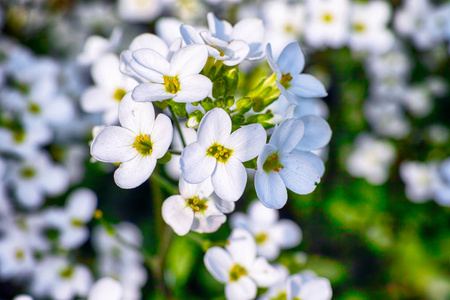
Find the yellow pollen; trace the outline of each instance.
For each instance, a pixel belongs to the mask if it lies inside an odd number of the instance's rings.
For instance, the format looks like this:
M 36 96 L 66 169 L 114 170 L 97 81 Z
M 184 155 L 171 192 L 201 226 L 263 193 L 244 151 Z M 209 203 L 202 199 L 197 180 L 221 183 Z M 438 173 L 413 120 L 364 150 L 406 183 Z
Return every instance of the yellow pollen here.
M 238 281 L 240 277 L 241 277 L 248 274 L 245 268 L 237 264 L 236 264 L 231 268 L 230 273 L 230 281 Z
M 325 23 L 329 23 L 333 22 L 334 18 L 332 14 L 328 13 L 326 13 L 322 15 L 322 19 Z
M 206 153 L 206 154 L 215 158 L 220 162 L 222 163 L 226 163 L 233 151 L 232 149 L 225 148 L 225 147 L 216 143 L 215 143 L 209 147 Z
M 366 27 L 364 23 L 360 22 L 355 22 L 353 25 L 354 32 L 355 31 L 359 33 L 362 33 L 366 31 Z
M 151 155 L 153 151 L 152 147 L 152 143 L 149 136 L 146 134 L 142 136 L 142 135 L 136 137 L 135 140 L 135 141 L 132 146 L 134 148 L 141 154 L 145 156 L 147 155 Z
M 166 88 L 166 92 L 170 93 L 175 94 L 180 91 L 180 84 L 177 76 L 172 77 L 170 76 L 163 76 L 165 88 Z
M 118 88 L 117 88 L 114 93 L 113 96 L 114 99 L 120 102 L 126 94 L 126 91 L 122 89 Z
M 200 199 L 196 196 L 195 196 L 192 198 L 186 199 L 187 205 L 188 206 L 195 212 L 199 212 L 203 213 L 208 207 L 206 204 L 208 200 L 209 199 Z
M 282 74 L 282 79 L 281 77 L 280 84 L 286 89 L 288 89 L 290 86 L 290 82 L 291 82 L 293 78 L 290 73 L 285 73 L 287 74 Z

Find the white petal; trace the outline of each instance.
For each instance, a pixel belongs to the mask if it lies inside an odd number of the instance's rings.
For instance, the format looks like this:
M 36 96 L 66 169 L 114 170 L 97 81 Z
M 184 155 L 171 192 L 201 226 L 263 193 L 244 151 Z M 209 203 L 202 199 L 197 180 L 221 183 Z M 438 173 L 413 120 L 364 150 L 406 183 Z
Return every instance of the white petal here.
M 282 51 L 277 61 L 277 64 L 281 72 L 284 74 L 290 73 L 292 77 L 293 76 L 298 74 L 302 72 L 305 64 L 305 59 L 301 49 L 298 42 L 292 42 L 286 46 Z
M 119 282 L 114 279 L 107 277 L 105 277 L 98 280 L 90 290 L 87 300 L 118 300 L 122 299 L 123 288 Z
M 167 92 L 165 85 L 158 83 L 142 83 L 137 86 L 133 89 L 132 96 L 133 100 L 140 102 L 160 101 L 173 98 L 174 94 Z
M 242 62 L 247 56 L 249 54 L 250 48 L 246 42 L 238 40 L 234 40 L 229 43 L 224 52 L 226 56 L 230 56 L 230 59 L 227 59 L 224 63 L 224 65 L 230 66 L 234 66 Z
M 169 75 L 170 65 L 164 56 L 154 50 L 150 49 L 141 49 L 134 51 L 132 55 L 135 60 L 140 64 L 146 68 L 152 70 L 156 71 L 164 75 Z
M 285 184 L 287 188 L 296 193 L 302 195 L 311 193 L 316 187 L 316 183 L 320 182 L 320 178 L 318 172 L 312 163 L 307 159 L 303 157 L 293 154 L 286 154 L 278 157 L 281 164 L 284 168 L 280 169 L 279 173 Z
M 203 213 L 205 214 L 200 213 L 196 213 L 193 224 L 191 230 L 201 233 L 210 233 L 214 232 L 218 230 L 222 224 L 226 222 L 226 216 L 218 211 L 213 204 L 209 202 L 208 209 Z
M 130 130 L 136 135 L 145 134 L 149 134 L 152 132 L 154 124 L 155 114 L 153 106 L 151 103 L 140 103 L 133 101 L 131 97 L 131 93 L 127 93 L 120 103 L 119 108 L 119 119 L 122 126 Z
M 261 201 L 266 207 L 271 208 L 279 209 L 285 205 L 287 200 L 287 192 L 286 187 L 279 173 L 272 171 L 268 173 L 258 170 L 255 174 L 255 189 L 258 197 Z
M 116 126 L 110 126 L 101 131 L 94 140 L 91 147 L 91 155 L 95 157 L 97 160 L 111 163 L 128 161 L 135 157 L 138 152 L 131 146 L 135 141 L 136 135 L 128 129 Z
M 65 192 L 69 185 L 69 175 L 68 171 L 64 168 L 60 166 L 54 166 L 47 169 L 41 178 L 41 183 L 43 187 L 48 195 L 53 196 L 59 195 Z
M 116 54 L 112 53 L 107 53 L 97 61 L 94 63 L 91 69 L 92 78 L 97 85 L 104 86 L 112 89 L 113 88 L 121 83 L 122 79 L 122 75 L 119 70 L 119 59 Z
M 194 44 L 203 44 L 204 46 L 204 42 L 197 30 L 192 26 L 190 25 L 182 25 L 180 28 L 180 32 L 184 41 L 187 45 Z
M 318 156 L 311 152 L 301 151 L 294 149 L 294 151 L 292 153 L 303 157 L 309 160 L 315 167 L 318 172 L 320 177 L 322 177 L 325 171 L 325 166 L 323 160 Z
M 247 231 L 243 229 L 238 228 L 233 230 L 229 237 L 225 246 L 226 249 L 230 254 L 234 262 L 249 270 L 249 267 L 252 266 L 254 261 L 256 257 L 256 244 L 254 239 L 252 235 Z
M 122 163 L 119 168 L 115 171 L 114 176 L 115 181 L 118 186 L 124 189 L 129 189 L 134 188 L 140 185 L 148 179 L 153 171 L 156 165 L 156 160 L 150 156 L 143 156 L 139 154 L 131 160 Z
M 223 109 L 219 108 L 214 108 L 205 115 L 200 123 L 198 131 L 198 143 L 204 147 L 209 148 L 212 144 L 217 143 L 223 145 L 229 137 L 231 133 L 231 118 Z
M 205 76 L 197 74 L 193 74 L 183 77 L 179 77 L 180 87 L 180 91 L 176 95 L 172 95 L 174 101 L 179 102 L 188 103 L 200 101 L 207 97 L 211 93 L 212 89 L 212 83 L 209 78 Z
M 187 182 L 181 177 L 179 181 L 179 187 L 180 193 L 183 197 L 187 199 L 196 196 L 200 198 L 208 198 L 213 192 L 213 187 L 210 178 L 206 179 L 206 180 L 198 184 L 191 184 Z
M 230 282 L 226 284 L 225 289 L 225 295 L 228 300 L 250 300 L 255 298 L 257 293 L 257 287 L 254 281 L 247 276 L 242 276 L 238 281 L 234 282 Z
M 304 132 L 304 125 L 303 121 L 299 119 L 295 119 L 291 118 L 283 121 L 280 125 L 276 127 L 268 143 L 278 148 L 279 153 L 288 153 L 292 151 L 300 141 L 302 139 Z
M 86 223 L 91 220 L 92 217 L 97 206 L 97 197 L 95 193 L 91 190 L 86 188 L 79 188 L 72 192 L 68 198 L 66 206 L 66 210 L 68 214 L 72 217 L 80 220 Z
M 130 45 L 129 49 L 133 51 L 135 51 L 141 49 L 146 48 L 154 50 L 159 53 L 164 57 L 167 57 L 168 52 L 168 48 L 166 43 L 160 38 L 157 35 L 146 33 L 136 36 Z
M 73 249 L 78 248 L 86 242 L 89 236 L 89 230 L 84 226 L 82 227 L 74 227 L 66 228 L 62 232 L 61 236 L 59 238 L 62 247 L 66 249 Z
M 261 124 L 252 124 L 243 127 L 239 129 L 232 133 L 224 145 L 226 148 L 233 149 L 232 157 L 236 158 L 243 162 L 247 161 L 252 159 L 261 153 L 262 149 L 266 142 L 267 136 L 265 131 Z
M 230 41 L 231 39 L 232 27 L 230 23 L 224 20 L 220 20 L 211 12 L 210 11 L 207 15 L 207 19 L 209 30 L 213 36 L 214 36 L 225 41 Z
M 292 79 L 290 83 L 289 91 L 296 95 L 300 97 L 308 98 L 317 97 L 324 97 L 328 95 L 322 83 L 318 79 L 311 75 L 307 74 L 300 74 Z
M 259 200 L 255 200 L 250 204 L 247 210 L 247 213 L 250 218 L 252 223 L 260 224 L 264 224 L 266 228 L 267 227 L 270 227 L 278 221 L 279 217 L 279 215 L 278 210 L 272 209 L 270 209 L 264 206 Z
M 113 102 L 109 94 L 109 90 L 105 90 L 104 88 L 95 87 L 91 87 L 87 89 L 82 95 L 80 101 L 81 106 L 84 111 L 93 113 L 96 112 L 100 112 L 112 106 L 114 102 Z
M 232 39 L 235 40 L 243 40 L 249 45 L 250 49 L 249 55 L 255 53 L 260 47 L 264 37 L 264 25 L 261 19 L 253 18 L 247 18 L 242 20 L 235 24 L 233 28 Z
M 164 156 L 172 142 L 173 134 L 173 129 L 171 121 L 169 117 L 163 114 L 159 114 L 155 120 L 154 126 L 150 136 L 153 148 L 152 157 L 158 159 Z
M 193 74 L 198 74 L 202 70 L 205 65 L 208 58 L 208 51 L 205 45 L 189 45 L 175 52 L 170 62 L 170 75 L 173 76 L 179 75 L 180 76 L 185 76 Z
M 243 165 L 238 159 L 231 155 L 226 163 L 218 162 L 214 171 L 211 178 L 215 193 L 222 199 L 228 201 L 237 201 L 242 195 L 244 191 L 246 185 L 247 179 L 247 174 Z
M 291 248 L 295 247 L 300 244 L 302 237 L 302 232 L 299 226 L 294 222 L 290 220 L 283 219 L 281 220 L 271 228 L 271 235 L 280 247 L 285 248 Z
M 164 220 L 178 235 L 182 236 L 187 234 L 191 228 L 194 217 L 193 209 L 186 205 L 186 200 L 179 195 L 175 195 L 170 197 L 165 200 L 162 206 L 162 216 Z
M 199 183 L 205 181 L 213 172 L 216 166 L 216 158 L 206 155 L 206 149 L 199 145 L 199 143 L 192 143 L 185 148 L 181 156 L 180 161 L 181 169 L 183 173 L 183 178 L 189 183 Z
M 266 57 L 269 65 L 273 71 L 276 75 L 276 76 L 280 81 L 282 75 L 280 70 L 275 61 L 273 57 L 271 44 L 269 42 L 266 46 Z
M 278 271 L 273 267 L 269 264 L 265 258 L 260 257 L 257 258 L 249 271 L 249 276 L 255 281 L 258 286 L 263 287 L 268 287 L 276 283 L 278 279 Z
M 208 249 L 204 257 L 204 262 L 207 269 L 212 274 L 215 279 L 222 283 L 228 282 L 230 278 L 230 274 L 229 273 L 234 263 L 231 258 L 227 251 L 222 248 L 218 247 L 213 247 Z
M 121 61 L 120 70 L 125 74 L 135 79 L 139 82 L 143 82 L 148 81 L 158 83 L 164 83 L 163 78 L 164 74 L 156 70 L 148 68 L 141 64 L 133 58 L 132 53 L 128 51 L 123 51 L 121 57 Z
M 302 116 L 301 119 L 305 126 L 305 131 L 303 136 L 299 143 L 296 147 L 297 150 L 306 151 L 316 150 L 321 148 L 325 146 L 329 143 L 332 134 L 331 129 L 329 125 L 325 120 L 320 117 L 312 115 Z

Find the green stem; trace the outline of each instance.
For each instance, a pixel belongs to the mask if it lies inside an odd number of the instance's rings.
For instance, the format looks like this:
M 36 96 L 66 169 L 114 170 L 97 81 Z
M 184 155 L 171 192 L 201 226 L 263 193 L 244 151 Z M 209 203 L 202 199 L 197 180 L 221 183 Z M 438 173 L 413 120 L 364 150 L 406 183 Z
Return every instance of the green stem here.
M 183 152 L 173 150 L 169 150 L 170 153 L 174 155 L 181 155 L 182 153 Z
M 186 147 L 186 144 L 183 133 L 182 134 L 181 128 L 179 123 L 178 118 L 174 112 L 172 107 L 173 106 L 169 105 L 169 109 L 172 115 L 173 119 L 173 120 L 178 131 L 180 135 L 181 140 L 184 148 Z
M 176 195 L 179 194 L 178 188 L 177 188 L 168 180 L 156 172 L 153 172 L 150 178 L 151 181 L 160 187 L 162 188 L 170 194 L 172 195 Z

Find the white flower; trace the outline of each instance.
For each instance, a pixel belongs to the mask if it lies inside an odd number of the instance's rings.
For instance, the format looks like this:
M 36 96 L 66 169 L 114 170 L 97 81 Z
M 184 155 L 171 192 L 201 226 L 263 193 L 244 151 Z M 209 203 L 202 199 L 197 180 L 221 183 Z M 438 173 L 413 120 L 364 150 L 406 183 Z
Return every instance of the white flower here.
M 123 299 L 122 296 L 122 287 L 120 283 L 114 279 L 109 277 L 105 277 L 100 279 L 91 287 L 87 300 L 119 300 Z
M 257 156 L 260 152 L 266 140 L 266 134 L 264 128 L 259 124 L 253 124 L 245 126 L 231 133 L 232 125 L 230 116 L 221 108 L 215 108 L 207 113 L 203 118 L 199 126 L 198 133 L 198 141 L 187 146 L 183 151 L 180 162 L 184 180 L 189 183 L 200 183 L 211 177 L 215 193 L 222 199 L 228 201 L 235 201 L 239 199 L 243 193 L 247 180 L 247 175 L 242 162 L 250 160 Z
M 53 256 L 45 256 L 38 264 L 34 270 L 33 279 L 31 283 L 31 292 L 38 297 L 50 297 L 55 300 L 63 300 L 72 299 L 77 295 L 81 297 L 86 297 L 92 282 L 92 276 L 88 268 L 84 265 L 72 263 L 63 257 Z
M 15 300 L 33 300 L 33 298 L 31 296 L 22 294 L 23 295 L 19 295 L 12 299 Z
M 34 252 L 29 242 L 29 236 L 14 226 L 5 227 L 5 232 L 2 232 L 2 238 L 0 241 L 0 277 L 8 279 L 15 278 L 23 278 L 29 275 L 33 270 L 36 264 L 36 261 L 34 256 Z
M 298 43 L 296 42 L 292 42 L 285 47 L 276 61 L 274 60 L 270 42 L 266 47 L 266 56 L 270 66 L 276 75 L 277 80 L 276 83 L 280 91 L 291 103 L 296 104 L 299 102 L 298 97 L 303 98 L 325 97 L 327 93 L 321 82 L 311 75 L 305 74 L 299 74 L 303 71 L 305 63 L 305 59 Z
M 118 118 L 118 111 L 119 103 L 128 91 L 133 89 L 137 85 L 136 81 L 123 75 L 119 70 L 119 59 L 114 53 L 108 53 L 97 60 L 93 65 L 91 69 L 91 75 L 95 85 L 86 89 L 81 97 L 81 106 L 84 111 L 92 113 L 103 113 L 103 121 L 107 126 L 117 122 Z
M 97 198 L 94 192 L 85 188 L 79 188 L 71 193 L 68 198 L 66 206 L 63 208 L 59 208 L 53 207 L 46 210 L 45 217 L 50 227 L 55 228 L 59 231 L 58 239 L 61 246 L 67 249 L 76 249 L 86 242 L 89 236 L 89 231 L 86 225 L 92 218 L 97 205 Z
M 364 103 L 364 113 L 367 120 L 375 132 L 383 136 L 390 137 L 396 139 L 401 139 L 407 136 L 411 131 L 411 126 L 400 104 L 396 102 L 379 101 L 369 100 Z
M 305 123 L 300 119 L 286 119 L 276 128 L 269 141 L 264 147 L 262 152 L 259 156 L 257 162 L 257 171 L 255 175 L 255 187 L 258 197 L 266 207 L 279 209 L 284 206 L 287 200 L 287 194 L 286 187 L 294 192 L 298 194 L 309 194 L 315 189 L 316 185 L 320 180 L 320 171 L 313 163 L 308 156 L 310 154 L 294 154 L 290 153 L 300 144 L 305 132 Z M 305 141 L 305 150 L 315 143 L 314 135 L 314 127 L 307 131 L 313 133 L 307 135 L 308 137 Z M 303 151 L 301 147 L 298 151 Z
M 83 65 L 90 65 L 95 62 L 103 55 L 108 52 L 114 52 L 118 46 L 122 36 L 122 28 L 115 28 L 112 32 L 109 39 L 96 35 L 90 36 L 86 41 L 84 46 L 83 51 L 77 58 L 78 62 Z M 101 10 L 104 12 L 104 9 Z
M 302 233 L 300 227 L 294 222 L 290 220 L 279 220 L 278 210 L 269 209 L 262 205 L 260 201 L 257 200 L 252 202 L 247 210 L 247 215 L 239 212 L 234 213 L 231 217 L 231 224 L 232 228 L 240 228 L 245 229 L 252 233 L 256 242 L 258 255 L 265 257 L 270 260 L 276 259 L 279 255 L 281 249 L 292 248 L 300 244 L 302 237 Z
M 427 89 L 423 87 L 419 86 L 412 86 L 407 89 L 404 92 L 401 99 L 407 110 L 409 110 L 411 114 L 417 117 L 422 118 L 430 114 L 434 106 L 434 100 Z
M 121 18 L 128 21 L 137 22 L 149 23 L 159 16 L 161 12 L 164 7 L 162 1 L 152 0 L 119 0 L 118 3 L 118 13 Z
M 346 43 L 349 33 L 348 28 L 349 0 L 314 0 L 312 1 L 307 1 L 307 9 L 308 19 L 305 29 L 305 40 L 307 44 L 317 48 L 321 48 L 328 46 L 335 48 L 341 47 Z
M 114 175 L 115 182 L 119 187 L 128 189 L 137 187 L 149 178 L 156 165 L 157 159 L 161 158 L 166 152 L 172 140 L 172 127 L 170 119 L 165 115 L 159 114 L 156 119 L 152 103 L 140 103 L 136 102 L 131 99 L 131 93 L 128 93 L 123 99 L 119 106 L 119 120 L 122 127 L 116 126 L 107 127 L 101 132 L 97 136 L 94 140 L 91 147 L 91 153 L 97 160 L 105 162 L 114 163 L 121 162 L 120 166 L 116 171 Z
M 69 174 L 64 168 L 58 165 L 54 164 L 47 152 L 41 151 L 43 152 L 37 152 L 17 164 L 12 165 L 8 180 L 11 182 L 15 194 L 20 203 L 27 208 L 36 208 L 43 204 L 46 196 L 55 196 L 65 192 L 69 185 Z
M 260 257 L 256 257 L 256 247 L 254 239 L 248 231 L 240 229 L 234 229 L 231 234 L 226 244 L 225 249 L 218 247 L 212 247 L 205 253 L 204 262 L 208 270 L 214 277 L 218 281 L 225 284 L 225 294 L 226 298 L 231 300 L 252 299 L 256 298 L 257 286 L 263 287 L 267 287 L 274 283 L 278 280 L 278 274 L 275 268 L 270 265 L 265 258 Z
M 301 273 L 290 276 L 282 283 L 270 288 L 268 292 L 258 299 L 260 300 L 281 299 L 294 300 L 298 299 L 307 300 L 330 300 L 332 297 L 332 289 L 329 280 L 325 278 L 319 277 L 311 271 L 304 271 Z
M 180 178 L 179 183 L 180 195 L 175 195 L 171 196 L 165 200 L 162 206 L 162 215 L 165 222 L 179 235 L 186 235 L 190 230 L 202 233 L 206 233 L 215 232 L 226 220 L 224 213 L 229 213 L 234 210 L 234 203 L 221 200 L 213 194 L 213 188 L 209 178 L 200 184 L 189 184 Z
M 194 102 L 202 100 L 210 94 L 212 90 L 212 83 L 207 77 L 199 74 L 205 65 L 208 57 L 208 52 L 205 46 L 197 45 L 191 45 L 183 48 L 174 53 L 170 62 L 158 52 L 151 49 L 145 48 L 134 51 L 132 54 L 133 59 L 136 63 L 130 64 L 130 67 L 138 74 L 149 81 L 149 82 L 139 84 L 133 91 L 132 96 L 134 101 L 160 101 L 168 99 L 172 99 L 177 102 Z
M 414 202 L 419 203 L 425 202 L 434 198 L 435 192 L 440 183 L 437 163 L 423 163 L 411 161 L 406 161 L 401 163 L 399 171 L 400 171 L 400 175 L 405 184 L 405 192 L 408 199 Z
M 383 184 L 387 180 L 389 173 L 389 168 L 395 160 L 396 154 L 395 147 L 389 141 L 376 139 L 372 136 L 363 132 L 356 139 L 355 143 L 356 147 L 347 159 L 346 166 L 347 171 L 354 177 L 364 177 L 370 184 L 377 185 Z
M 352 3 L 351 26 L 351 30 L 349 42 L 349 45 L 352 50 L 359 51 L 368 51 L 372 53 L 385 53 L 391 49 L 395 41 L 392 33 L 386 28 L 389 21 L 391 9 L 387 2 L 381 1 L 372 1 L 368 3 Z

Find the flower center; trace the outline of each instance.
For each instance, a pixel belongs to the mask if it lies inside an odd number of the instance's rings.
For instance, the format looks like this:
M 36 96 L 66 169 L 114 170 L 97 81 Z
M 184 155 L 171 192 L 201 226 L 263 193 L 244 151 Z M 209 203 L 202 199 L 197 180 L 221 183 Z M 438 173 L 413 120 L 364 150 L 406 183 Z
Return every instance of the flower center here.
M 15 254 L 15 258 L 19 261 L 23 261 L 24 259 L 24 255 L 25 257 L 24 251 L 20 249 L 16 249 Z
M 75 218 L 71 220 L 71 224 L 75 227 L 81 227 L 85 224 L 84 223 L 82 220 Z
M 279 168 L 284 169 L 284 166 L 281 165 L 279 161 L 279 158 L 277 153 L 275 153 L 267 157 L 267 158 L 263 165 L 263 170 L 267 173 L 269 173 L 271 171 L 279 172 L 280 170 L 281 169 Z
M 269 299 L 272 300 L 286 300 L 287 298 L 286 292 L 284 291 L 280 291 L 282 292 L 279 292 L 277 296 L 273 298 Z
M 257 244 L 261 244 L 265 242 L 266 241 L 268 237 L 267 234 L 263 233 L 260 233 L 255 236 L 255 240 Z
M 332 14 L 328 13 L 326 13 L 322 15 L 322 18 L 323 22 L 328 23 L 329 23 L 333 22 L 334 18 Z
M 236 264 L 231 268 L 230 273 L 230 281 L 238 281 L 240 277 L 241 277 L 248 274 L 245 268 L 237 264 Z
M 60 276 L 65 279 L 70 279 L 73 275 L 73 269 L 71 267 L 67 267 L 67 268 L 62 269 L 59 273 Z
M 211 156 L 216 158 L 218 162 L 226 163 L 229 158 L 233 152 L 233 150 L 231 149 L 226 148 L 221 145 L 214 143 L 207 151 L 207 155 Z
M 126 94 L 126 91 L 120 88 L 117 88 L 114 93 L 113 96 L 113 98 L 119 102 L 121 101 Z
M 41 109 L 39 105 L 35 103 L 31 103 L 28 105 L 28 109 L 32 114 L 37 115 L 40 113 Z
M 152 148 L 152 143 L 149 136 L 146 133 L 143 137 L 142 135 L 136 137 L 135 140 L 135 141 L 132 146 L 134 148 L 141 154 L 145 156 L 147 155 L 151 155 L 153 151 Z
M 28 179 L 33 178 L 36 174 L 36 170 L 34 168 L 30 167 L 25 167 L 21 169 L 21 173 L 20 173 L 22 177 Z
M 360 33 L 362 33 L 366 31 L 366 27 L 364 23 L 360 22 L 357 22 L 353 24 L 353 28 L 355 32 Z
M 191 207 L 194 212 L 204 212 L 208 207 L 206 204 L 208 200 L 209 199 L 200 199 L 196 196 L 192 197 L 194 198 L 190 198 L 186 200 L 187 204 L 187 206 Z
M 172 77 L 170 76 L 166 76 L 164 75 L 163 77 L 164 81 L 165 89 L 166 87 L 166 92 L 170 93 L 175 94 L 179 91 L 180 91 L 180 84 L 178 80 L 177 76 Z
M 293 79 L 293 78 L 290 73 L 286 73 L 288 74 L 282 74 L 282 79 L 281 77 L 280 84 L 286 89 L 288 89 L 290 86 L 289 82 Z

